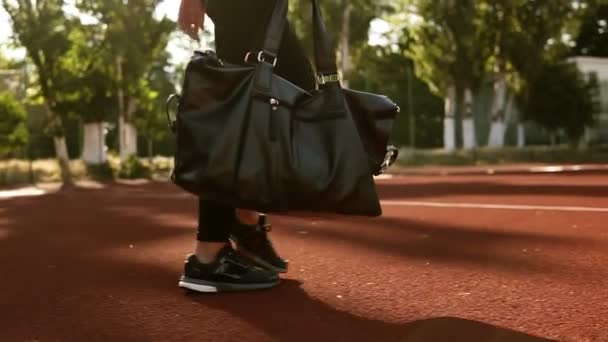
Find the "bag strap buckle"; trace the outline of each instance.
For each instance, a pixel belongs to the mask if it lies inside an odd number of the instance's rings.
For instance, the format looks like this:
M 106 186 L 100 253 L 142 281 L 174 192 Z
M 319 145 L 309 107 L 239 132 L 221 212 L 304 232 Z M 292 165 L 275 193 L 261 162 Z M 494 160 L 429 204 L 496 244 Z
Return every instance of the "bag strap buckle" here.
M 263 51 L 258 51 L 257 54 L 253 52 L 249 52 L 248 51 L 243 60 L 247 63 L 251 63 L 250 58 L 252 56 L 256 56 L 256 61 L 259 62 L 264 62 L 270 64 L 274 67 L 276 66 L 278 59 L 279 58 Z
M 329 75 L 319 74 L 317 76 L 317 81 L 319 85 L 324 85 L 328 83 L 339 82 L 341 81 L 341 76 L 337 73 L 333 74 L 327 74 Z
M 378 174 L 382 174 L 387 171 L 390 166 L 394 163 L 397 158 L 398 154 L 398 150 L 395 146 L 391 145 L 387 147 L 387 151 L 384 160 L 379 169 Z

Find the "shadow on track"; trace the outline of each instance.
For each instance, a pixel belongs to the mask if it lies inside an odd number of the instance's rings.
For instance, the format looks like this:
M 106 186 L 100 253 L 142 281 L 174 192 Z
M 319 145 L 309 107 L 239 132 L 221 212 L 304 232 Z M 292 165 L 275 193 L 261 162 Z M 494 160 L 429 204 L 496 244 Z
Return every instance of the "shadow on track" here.
M 358 341 L 433 342 L 537 342 L 555 341 L 475 321 L 452 317 L 433 318 L 400 324 L 395 324 L 367 319 L 339 311 L 324 303 L 310 297 L 301 287 L 299 281 L 287 280 L 277 288 L 257 293 L 239 293 L 223 295 L 203 295 L 189 292 L 188 298 L 202 305 L 212 307 L 240 317 L 278 341 Z
M 305 231 L 306 235 L 299 236 L 310 244 L 314 241 L 333 241 L 350 245 L 355 249 L 370 249 L 377 253 L 417 260 L 426 260 L 461 266 L 470 265 L 486 269 L 519 274 L 559 274 L 562 280 L 580 280 L 580 274 L 587 274 L 599 277 L 607 275 L 598 273 L 598 269 L 587 269 L 583 266 L 567 260 L 555 259 L 548 255 L 534 251 L 537 247 L 540 251 L 552 250 L 559 248 L 579 248 L 584 245 L 588 248 L 597 248 L 590 239 L 568 236 L 559 236 L 548 234 L 537 234 L 515 231 L 500 231 L 485 227 L 476 227 L 472 224 L 468 226 L 454 224 L 450 225 L 411 219 L 387 217 L 372 219 L 345 219 L 338 221 L 327 221 L 315 226 L 296 220 L 279 221 L 282 227 L 276 231 L 280 234 L 298 234 L 298 231 Z M 529 254 L 521 251 L 526 248 L 530 248 Z

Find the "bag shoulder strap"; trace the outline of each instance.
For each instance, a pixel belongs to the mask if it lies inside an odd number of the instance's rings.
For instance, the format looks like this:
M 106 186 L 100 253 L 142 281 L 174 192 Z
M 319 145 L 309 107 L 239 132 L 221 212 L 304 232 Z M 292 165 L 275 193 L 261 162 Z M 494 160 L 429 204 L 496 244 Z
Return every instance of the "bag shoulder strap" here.
M 317 80 L 321 83 L 328 81 L 338 81 L 337 74 L 336 54 L 332 47 L 324 20 L 322 16 L 318 0 L 311 0 L 312 4 L 312 16 L 315 64 L 318 75 Z M 275 7 L 267 27 L 264 41 L 263 48 L 257 55 L 258 62 L 264 62 L 275 65 L 279 55 L 279 51 L 282 38 L 287 22 L 288 6 L 288 0 L 276 0 Z M 250 57 L 248 53 L 246 60 Z
M 274 9 L 269 22 L 267 26 L 263 46 L 262 53 L 269 57 L 277 58 L 286 24 L 288 11 L 288 0 L 276 0 Z
M 314 45 L 314 49 L 315 63 L 320 80 L 324 76 L 338 75 L 337 69 L 336 54 L 332 47 L 327 30 L 324 19 L 323 19 L 318 0 L 312 0 L 313 37 Z

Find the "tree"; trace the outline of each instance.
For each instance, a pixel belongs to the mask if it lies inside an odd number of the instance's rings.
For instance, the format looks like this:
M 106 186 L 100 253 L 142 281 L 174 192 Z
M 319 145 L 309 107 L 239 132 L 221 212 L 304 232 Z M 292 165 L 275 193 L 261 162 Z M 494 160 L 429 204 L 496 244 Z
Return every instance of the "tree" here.
M 348 80 L 352 69 L 352 51 L 367 43 L 370 23 L 382 10 L 384 1 L 356 0 L 337 0 L 320 2 L 321 9 L 331 40 L 337 48 L 338 68 L 344 78 L 343 85 L 348 88 Z M 312 56 L 313 37 L 312 33 L 312 10 L 310 1 L 298 1 L 290 3 L 290 18 L 298 35 L 303 42 L 310 56 Z
M 529 103 L 532 99 L 531 88 L 536 82 L 542 71 L 544 65 L 551 64 L 564 58 L 567 54 L 568 49 L 563 37 L 575 37 L 579 26 L 581 17 L 592 1 L 558 1 L 549 3 L 540 1 L 521 1 L 514 12 L 516 27 L 508 38 L 507 58 L 517 74 L 511 85 L 515 93 L 517 105 L 521 108 L 530 108 Z M 519 119 L 527 120 L 526 116 Z
M 27 115 L 22 105 L 8 92 L 0 93 L 0 158 L 22 157 L 23 153 L 22 149 L 28 145 L 29 135 L 27 128 Z
M 37 71 L 37 83 L 39 87 L 39 94 L 44 100 L 48 116 L 47 132 L 53 137 L 56 155 L 60 165 L 62 180 L 65 186 L 72 184 L 63 120 L 60 104 L 62 100 L 61 88 L 65 80 L 65 70 L 63 60 L 71 46 L 69 34 L 74 27 L 75 22 L 64 17 L 63 8 L 65 4 L 63 0 L 40 0 L 33 2 L 29 0 L 1 0 L 12 21 L 13 37 L 17 43 L 25 48 L 28 56 Z
M 117 0 L 80 0 L 77 5 L 84 11 L 91 14 L 100 19 L 100 25 L 105 28 L 104 35 L 104 48 L 99 57 L 105 61 L 114 78 L 116 87 L 119 125 L 119 141 L 121 160 L 125 161 L 128 156 L 137 154 L 137 143 L 136 114 L 140 105 L 140 99 L 148 97 L 145 78 L 151 67 L 153 67 L 165 49 L 171 32 L 175 28 L 175 23 L 166 18 L 155 19 L 154 13 L 161 0 L 133 0 L 129 1 Z
M 165 63 L 159 64 L 150 70 L 149 74 L 146 79 L 147 96 L 142 98 L 136 121 L 137 125 L 146 141 L 147 147 L 147 156 L 150 157 L 154 156 L 154 144 L 162 141 L 169 137 L 170 132 L 165 111 L 165 100 L 172 94 L 176 92 L 175 86 L 172 82 L 171 75 L 165 70 L 169 55 L 165 54 L 162 59 Z
M 478 46 L 479 39 L 476 24 L 478 20 L 475 9 L 475 1 L 471 0 L 462 1 L 446 0 L 437 1 L 423 0 L 407 0 L 394 3 L 393 12 L 387 19 L 393 24 L 397 31 L 407 42 L 407 54 L 415 63 L 417 76 L 426 81 L 435 94 L 445 99 L 444 136 L 444 147 L 449 150 L 456 149 L 456 118 L 459 113 L 463 113 L 463 142 L 465 148 L 473 148 L 476 144 L 472 107 L 475 91 L 480 84 L 481 72 L 480 62 L 483 61 Z
M 77 118 L 83 123 L 83 145 L 81 156 L 84 162 L 88 164 L 102 164 L 106 162 L 105 139 L 105 127 L 104 122 L 117 112 L 117 103 L 114 78 L 111 70 L 104 59 L 99 57 L 104 46 L 103 28 L 98 25 L 75 25 L 75 29 L 70 34 L 71 47 L 63 61 L 69 81 L 66 81 L 62 90 L 65 95 L 60 107 L 62 112 Z
M 509 97 L 508 86 L 509 80 L 517 76 L 513 69 L 508 57 L 510 49 L 519 47 L 510 45 L 512 36 L 518 27 L 515 12 L 523 2 L 519 0 L 500 0 L 498 1 L 480 1 L 478 8 L 480 15 L 480 27 L 484 28 L 481 33 L 482 46 L 485 50 L 486 59 L 484 63 L 485 73 L 490 76 L 493 86 L 490 115 L 491 122 L 487 145 L 493 147 L 503 147 L 506 129 L 506 118 L 511 112 L 507 113 L 507 108 L 512 108 L 513 102 L 513 96 Z
M 467 118 L 476 90 L 490 74 L 494 87 L 491 116 L 493 121 L 490 137 L 490 145 L 502 146 L 504 142 L 504 121 L 509 108 L 513 108 L 515 98 L 523 106 L 529 98 L 528 85 L 534 82 L 544 62 L 563 56 L 564 48 L 563 38 L 576 32 L 580 14 L 595 0 L 546 2 L 524 0 L 466 1 L 444 0 L 439 1 L 421 0 L 410 0 L 401 3 L 401 8 L 397 7 L 397 20 L 409 20 L 409 55 L 415 62 L 418 75 L 427 81 L 438 95 L 445 97 L 446 117 L 444 121 L 444 133 L 445 147 L 451 150 L 455 146 L 453 129 L 457 113 L 464 112 L 463 135 L 465 148 L 474 146 L 474 135 L 465 131 L 474 125 Z M 512 89 L 509 96 L 508 88 Z
M 394 49 L 390 46 L 362 46 L 354 53 L 353 62 L 357 67 L 351 75 L 351 84 L 357 89 L 374 93 L 380 93 L 389 97 L 402 108 L 402 114 L 396 119 L 393 136 L 393 142 L 400 145 L 408 145 L 425 148 L 434 148 L 442 146 L 442 139 L 436 132 L 441 131 L 442 119 L 442 100 L 431 93 L 426 84 L 421 80 L 413 76 L 413 62 L 404 55 L 404 48 Z M 414 115 L 415 119 L 409 116 Z M 415 102 L 415 106 L 411 102 Z
M 544 66 L 535 82 L 530 88 L 530 97 L 527 106 L 523 108 L 526 118 L 543 126 L 553 133 L 561 129 L 565 131 L 572 145 L 577 145 L 586 128 L 594 123 L 594 116 L 597 112 L 598 105 L 594 100 L 597 95 L 598 88 L 597 79 L 592 78 L 587 80 L 574 63 L 561 62 Z

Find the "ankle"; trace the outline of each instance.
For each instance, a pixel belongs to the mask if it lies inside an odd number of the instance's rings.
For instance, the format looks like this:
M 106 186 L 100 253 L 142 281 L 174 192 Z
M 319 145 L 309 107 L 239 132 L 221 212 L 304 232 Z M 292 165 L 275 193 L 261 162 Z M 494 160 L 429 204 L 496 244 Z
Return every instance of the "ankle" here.
M 200 241 L 196 243 L 195 250 L 195 254 L 199 262 L 204 263 L 202 264 L 207 264 L 211 263 L 216 260 L 218 253 L 229 243 L 223 242 L 218 243 L 214 242 L 200 242 Z
M 249 225 L 253 225 L 257 224 L 260 216 L 259 212 L 246 210 L 237 209 L 237 214 L 236 216 L 238 221 L 243 224 Z

